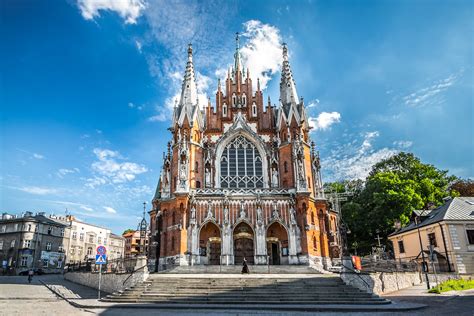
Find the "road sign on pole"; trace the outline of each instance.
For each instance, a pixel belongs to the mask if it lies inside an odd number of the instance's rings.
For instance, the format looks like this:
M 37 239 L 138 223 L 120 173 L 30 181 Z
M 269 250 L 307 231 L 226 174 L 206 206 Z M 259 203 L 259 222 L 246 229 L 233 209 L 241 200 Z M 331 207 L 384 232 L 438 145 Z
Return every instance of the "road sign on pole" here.
M 100 246 L 97 247 L 96 252 L 96 264 L 100 265 L 99 266 L 99 275 L 98 294 L 98 298 L 100 301 L 101 291 L 101 283 L 102 265 L 107 263 L 107 250 L 105 246 L 100 245 Z
M 102 265 L 102 264 L 106 264 L 107 258 L 107 256 L 105 255 L 101 255 L 97 254 L 96 256 L 96 260 L 95 264 Z
M 106 255 L 107 251 L 106 247 L 101 245 L 97 247 L 96 251 L 98 255 Z

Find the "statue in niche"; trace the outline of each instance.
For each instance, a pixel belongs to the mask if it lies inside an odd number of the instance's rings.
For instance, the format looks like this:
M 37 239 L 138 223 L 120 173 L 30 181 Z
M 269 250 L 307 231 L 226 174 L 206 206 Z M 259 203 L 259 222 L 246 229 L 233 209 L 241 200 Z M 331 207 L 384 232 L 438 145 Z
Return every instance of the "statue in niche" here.
M 302 159 L 298 159 L 298 172 L 300 180 L 304 180 L 304 169 Z
M 224 211 L 223 209 L 224 217 L 224 223 L 228 223 L 229 221 L 229 211 L 227 206 L 224 206 Z
M 272 177 L 271 179 L 272 187 L 278 187 L 278 172 L 275 167 L 274 169 L 273 167 L 272 172 Z
M 181 181 L 185 181 L 187 179 L 186 170 L 186 166 L 184 162 L 181 163 L 180 174 L 180 179 Z
M 279 212 L 277 208 L 275 207 L 273 211 L 272 215 L 274 219 L 278 219 L 279 217 Z
M 242 218 L 242 219 L 246 218 L 246 212 L 244 208 L 244 204 L 242 202 L 241 207 L 240 214 L 240 218 Z
M 196 210 L 194 206 L 191 208 L 191 219 L 194 219 L 192 220 L 196 219 Z
M 205 170 L 205 181 L 206 187 L 210 187 L 211 185 L 211 172 L 209 166 L 207 166 Z
M 290 222 L 292 225 L 296 225 L 295 211 L 292 205 L 290 208 Z
M 262 221 L 262 210 L 260 206 L 258 206 L 257 209 L 257 221 L 260 222 Z
M 211 219 L 209 218 L 213 218 L 213 214 L 211 204 L 209 201 L 208 205 L 208 209 L 206 218 Z

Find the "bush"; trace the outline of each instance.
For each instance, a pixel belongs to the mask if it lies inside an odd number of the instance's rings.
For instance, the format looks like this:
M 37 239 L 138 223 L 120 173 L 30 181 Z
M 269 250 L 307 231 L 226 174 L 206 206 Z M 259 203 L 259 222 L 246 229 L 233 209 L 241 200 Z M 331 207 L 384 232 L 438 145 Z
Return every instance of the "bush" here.
M 430 293 L 435 293 L 439 294 L 443 292 L 451 291 L 455 290 L 456 291 L 461 291 L 470 289 L 474 289 L 474 280 L 468 280 L 460 279 L 458 280 L 449 280 L 444 282 L 433 288 L 428 291 Z

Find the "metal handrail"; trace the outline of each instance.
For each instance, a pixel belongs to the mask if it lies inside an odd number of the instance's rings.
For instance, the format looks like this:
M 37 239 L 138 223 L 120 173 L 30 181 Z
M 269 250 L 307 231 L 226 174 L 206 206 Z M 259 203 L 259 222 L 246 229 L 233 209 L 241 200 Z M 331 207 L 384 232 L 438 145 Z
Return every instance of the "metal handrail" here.
M 130 273 L 130 275 L 123 281 L 122 285 L 126 285 L 125 284 L 131 277 L 134 273 L 142 269 L 143 269 L 148 266 L 146 263 L 145 265 L 137 269 L 136 269 Z
M 343 264 L 342 262 L 341 265 L 345 268 L 353 271 L 366 285 L 368 289 L 370 289 L 370 285 L 358 274 L 356 270 Z M 341 274 L 345 272 L 343 271 L 342 271 Z

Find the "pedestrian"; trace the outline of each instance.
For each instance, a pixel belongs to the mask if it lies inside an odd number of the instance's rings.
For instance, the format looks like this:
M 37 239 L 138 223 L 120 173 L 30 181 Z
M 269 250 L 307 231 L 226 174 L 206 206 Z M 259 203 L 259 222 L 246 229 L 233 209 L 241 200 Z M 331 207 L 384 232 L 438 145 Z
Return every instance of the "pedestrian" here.
M 33 269 L 30 269 L 28 272 L 28 281 L 30 284 L 33 278 L 34 273 Z
M 243 263 L 242 274 L 247 274 L 249 273 L 249 269 L 247 263 L 247 261 L 244 256 Z

